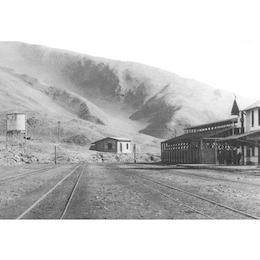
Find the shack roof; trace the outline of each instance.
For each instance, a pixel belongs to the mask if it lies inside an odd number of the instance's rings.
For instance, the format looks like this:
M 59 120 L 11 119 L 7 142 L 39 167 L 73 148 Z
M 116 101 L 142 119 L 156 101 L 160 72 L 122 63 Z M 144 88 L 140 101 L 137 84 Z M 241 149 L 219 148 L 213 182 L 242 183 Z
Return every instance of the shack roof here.
M 16 112 L 12 113 L 8 113 L 5 115 L 25 115 L 25 113 L 21 113 Z
M 103 141 L 109 139 L 111 139 L 119 141 L 131 142 L 131 139 L 122 137 L 107 137 L 105 138 L 104 138 L 100 140 L 98 140 L 92 143 L 93 144 Z
M 131 139 L 123 137 L 110 137 L 108 138 L 114 139 L 120 141 L 131 141 Z
M 212 130 L 204 131 L 193 133 L 186 134 L 170 139 L 163 142 L 161 143 L 171 143 L 188 142 L 198 140 L 211 137 L 218 137 L 216 136 L 232 129 L 232 127 L 226 127 L 221 129 L 216 129 Z

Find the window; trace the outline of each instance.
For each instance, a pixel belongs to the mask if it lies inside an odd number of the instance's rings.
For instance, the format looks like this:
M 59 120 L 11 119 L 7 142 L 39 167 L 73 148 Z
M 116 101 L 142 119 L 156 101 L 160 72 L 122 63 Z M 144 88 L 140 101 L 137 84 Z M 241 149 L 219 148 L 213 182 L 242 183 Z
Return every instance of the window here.
M 126 149 L 129 149 L 129 144 L 127 143 L 126 145 Z
M 252 156 L 255 156 L 255 147 L 252 147 Z
M 251 116 L 252 122 L 251 120 L 252 124 L 252 127 L 254 127 L 254 110 L 252 110 L 251 112 Z
M 112 150 L 112 143 L 108 143 L 108 150 Z

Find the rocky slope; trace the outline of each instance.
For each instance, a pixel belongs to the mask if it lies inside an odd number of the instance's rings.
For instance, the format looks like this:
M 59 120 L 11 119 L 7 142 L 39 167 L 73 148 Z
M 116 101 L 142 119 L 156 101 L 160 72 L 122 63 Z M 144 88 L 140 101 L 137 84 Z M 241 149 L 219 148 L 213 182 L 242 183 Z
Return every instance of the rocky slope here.
M 182 78 L 172 73 L 137 63 L 116 61 L 60 50 L 40 46 L 14 42 L 1 42 L 0 47 L 0 66 L 11 68 L 17 73 L 24 74 L 50 86 L 45 92 L 56 105 L 75 115 L 79 118 L 108 126 L 113 118 L 119 118 L 124 126 L 124 121 L 136 123 L 134 131 L 160 138 L 172 138 L 174 130 L 177 134 L 182 133 L 183 129 L 191 125 L 204 123 L 229 117 L 233 99 L 233 94 L 223 90 L 213 88 L 197 81 Z M 242 98 L 237 98 L 241 108 L 251 102 Z
M 109 136 L 120 136 L 130 138 L 137 144 L 139 157 L 148 159 L 160 153 L 160 141 L 182 133 L 184 128 L 193 125 L 229 118 L 233 100 L 233 94 L 223 90 L 215 89 L 197 81 L 182 78 L 172 73 L 137 63 L 117 61 L 94 57 L 63 50 L 52 49 L 47 47 L 15 42 L 0 42 L 0 154 L 4 161 L 13 162 L 30 160 L 25 158 L 37 158 L 32 161 L 48 162 L 53 161 L 54 152 L 53 143 L 57 142 L 57 133 L 58 121 L 61 122 L 61 137 L 62 143 L 59 147 L 60 161 L 92 161 L 99 157 L 88 150 L 91 142 Z M 30 138 L 27 143 L 30 155 L 23 157 L 21 151 L 5 153 L 5 115 L 12 112 L 22 112 L 27 114 L 28 134 Z M 238 103 L 241 109 L 253 101 L 238 97 Z
M 54 148 L 53 144 L 58 142 L 58 121 L 60 121 L 60 143 L 57 150 L 58 158 L 58 162 L 90 162 L 98 160 L 100 154 L 93 151 L 89 151 L 89 147 L 92 142 L 107 136 L 123 136 L 132 139 L 137 145 L 140 152 L 143 151 L 139 156 L 141 158 L 149 158 L 150 154 L 159 154 L 160 140 L 147 135 L 139 134 L 135 126 L 130 119 L 123 120 L 107 113 L 85 98 L 71 91 L 52 86 L 42 82 L 36 78 L 23 74 L 18 73 L 14 70 L 0 67 L 0 165 L 11 165 L 23 163 L 31 163 L 38 162 L 47 163 L 54 162 Z M 14 112 L 25 113 L 27 117 L 27 126 L 28 132 L 27 149 L 19 147 L 18 142 L 14 142 L 14 147 L 9 147 L 6 151 L 5 133 L 6 129 L 6 113 L 12 113 Z M 117 160 L 116 155 L 109 155 L 108 160 Z M 127 161 L 132 158 L 122 158 Z

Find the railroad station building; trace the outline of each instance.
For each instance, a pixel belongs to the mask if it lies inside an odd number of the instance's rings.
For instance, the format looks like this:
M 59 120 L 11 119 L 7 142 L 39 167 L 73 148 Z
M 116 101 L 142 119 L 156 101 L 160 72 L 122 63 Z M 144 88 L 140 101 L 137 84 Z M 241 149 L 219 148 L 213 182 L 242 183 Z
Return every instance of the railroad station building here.
M 131 153 L 131 140 L 126 138 L 118 137 L 109 137 L 102 139 L 92 143 L 90 149 L 90 150 L 94 150 L 104 152 L 124 153 Z
M 255 103 L 243 110 L 239 110 L 235 99 L 234 102 L 231 113 L 232 117 L 225 120 L 199 125 L 187 128 L 183 135 L 167 140 L 161 143 L 161 157 L 163 163 L 178 164 L 176 163 L 187 164 L 228 164 L 245 165 L 260 164 L 260 150 L 258 153 L 260 141 L 260 101 L 255 102 Z

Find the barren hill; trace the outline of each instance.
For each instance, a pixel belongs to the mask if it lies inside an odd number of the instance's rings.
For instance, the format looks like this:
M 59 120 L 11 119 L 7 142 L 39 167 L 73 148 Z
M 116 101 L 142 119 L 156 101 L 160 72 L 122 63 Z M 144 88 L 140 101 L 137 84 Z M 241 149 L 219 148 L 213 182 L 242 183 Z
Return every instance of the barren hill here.
M 89 144 L 98 139 L 107 136 L 124 136 L 132 139 L 147 149 L 159 151 L 160 138 L 164 139 L 173 137 L 174 133 L 181 134 L 184 128 L 196 124 L 204 123 L 229 117 L 233 101 L 233 94 L 220 89 L 216 89 L 194 80 L 182 78 L 172 73 L 137 63 L 110 60 L 77 53 L 40 46 L 16 42 L 0 42 L 0 82 L 1 134 L 4 134 L 4 116 L 6 112 L 26 112 L 28 116 L 29 132 L 33 135 L 44 140 L 55 141 L 57 129 L 57 121 L 61 121 L 63 128 L 63 138 L 68 142 Z M 248 105 L 251 101 L 238 97 L 238 103 L 241 108 Z
M 53 144 L 57 142 L 57 133 L 58 121 L 61 121 L 61 136 L 62 144 L 58 149 L 58 160 L 72 162 L 87 161 L 122 160 L 113 155 L 107 158 L 93 151 L 89 151 L 89 147 L 91 143 L 106 136 L 122 136 L 130 138 L 138 145 L 140 155 L 146 158 L 153 154 L 159 154 L 159 139 L 147 135 L 139 134 L 137 130 L 140 127 L 127 118 L 123 121 L 115 116 L 110 115 L 85 98 L 73 92 L 45 84 L 37 79 L 24 74 L 17 73 L 13 70 L 0 67 L 0 74 L 0 164 L 18 163 L 21 160 L 28 161 L 29 159 L 20 156 L 21 150 L 17 146 L 13 152 L 6 152 L 5 147 L 5 132 L 6 126 L 5 117 L 6 113 L 18 112 L 27 114 L 27 123 L 29 140 L 27 142 L 28 153 L 32 159 L 36 157 L 40 162 L 53 162 L 54 154 L 54 148 Z

